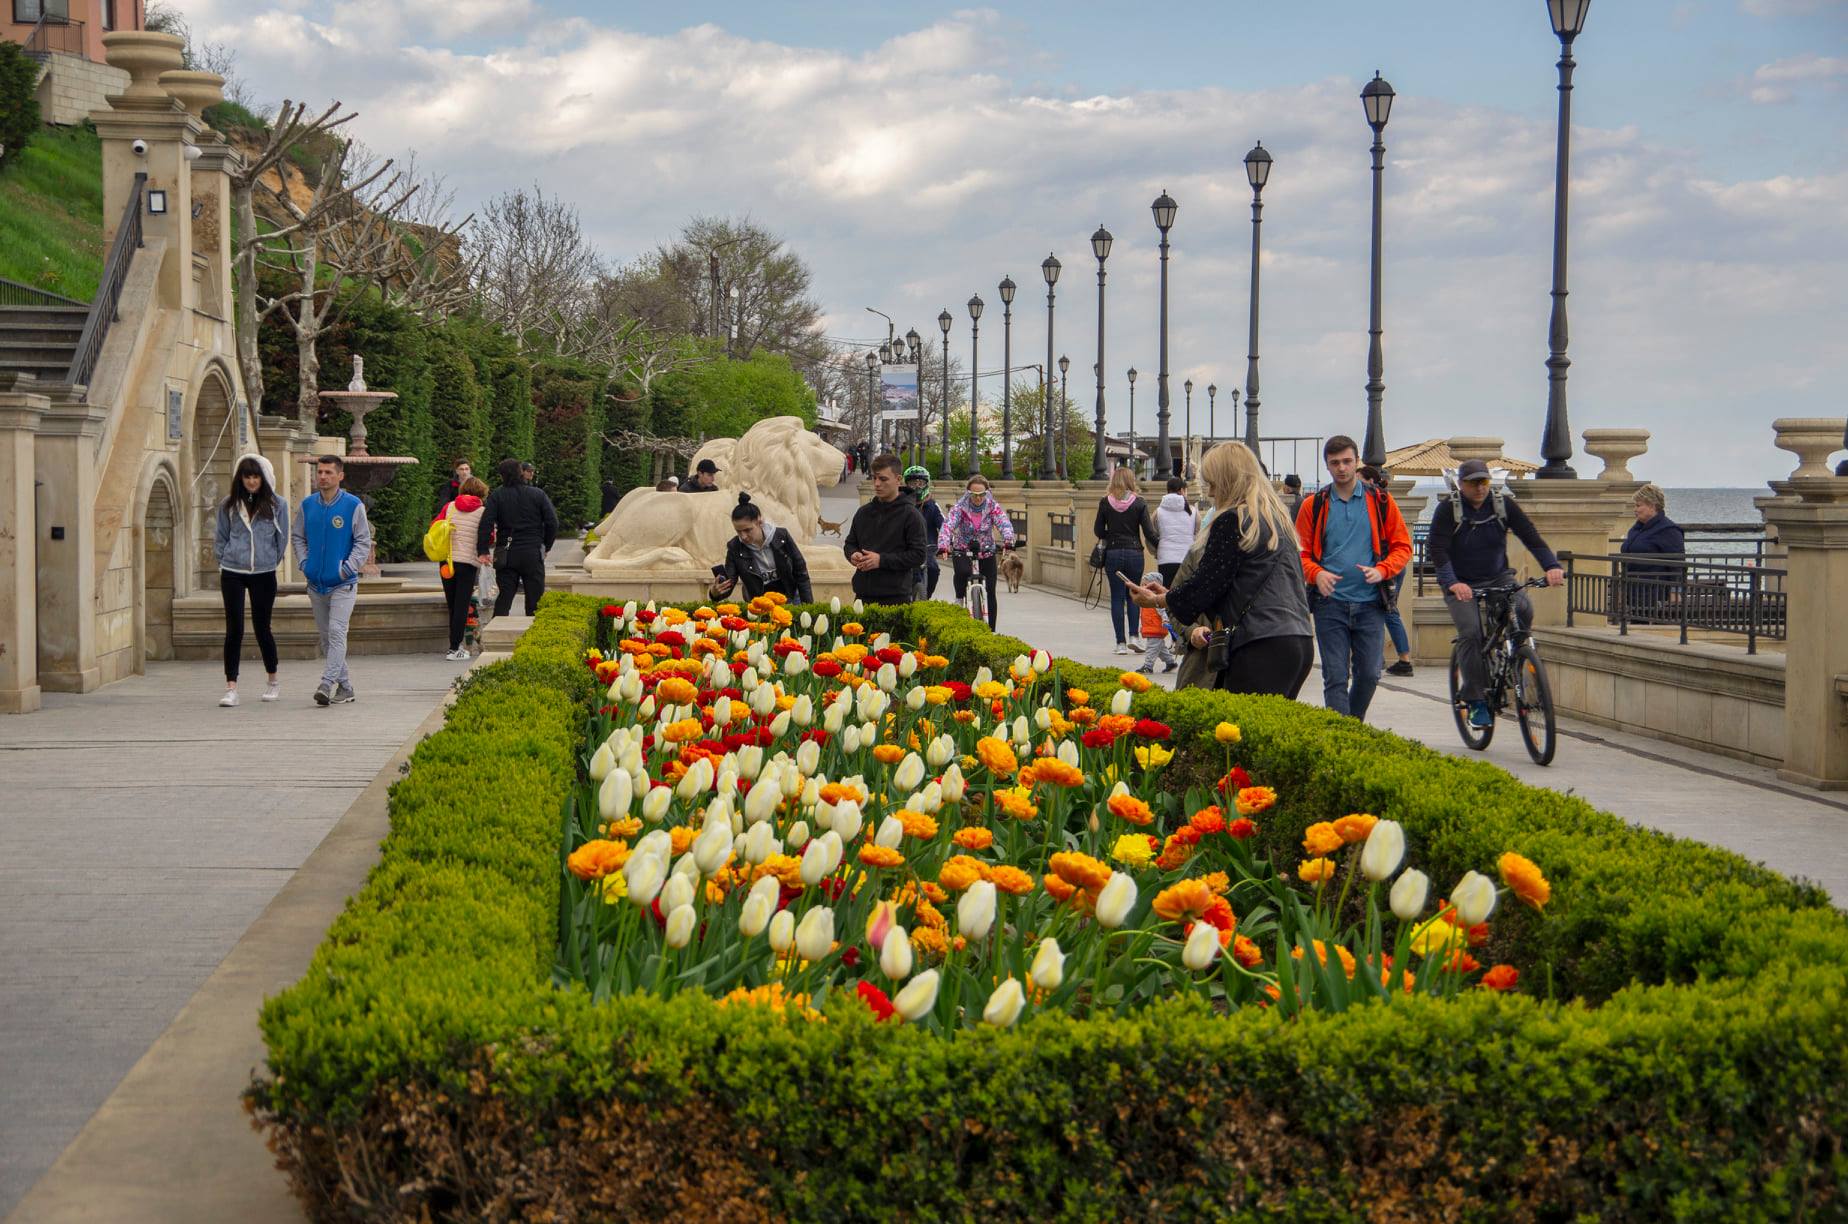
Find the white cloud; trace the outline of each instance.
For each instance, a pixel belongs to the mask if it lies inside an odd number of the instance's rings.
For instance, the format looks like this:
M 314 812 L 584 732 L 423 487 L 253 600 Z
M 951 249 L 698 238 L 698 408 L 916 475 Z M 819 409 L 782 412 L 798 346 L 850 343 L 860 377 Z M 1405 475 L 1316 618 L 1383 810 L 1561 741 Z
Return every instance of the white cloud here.
M 1741 9 L 1748 14 L 1764 18 L 1774 18 L 1790 16 L 1806 16 L 1837 9 L 1848 8 L 1848 0 L 1741 0 Z
M 1796 96 L 1797 86 L 1818 82 L 1826 89 L 1839 93 L 1848 83 L 1848 57 L 1828 57 L 1807 53 L 1759 66 L 1745 86 L 1748 98 L 1755 104 L 1774 104 L 1788 102 Z
M 215 12 L 213 37 L 231 40 L 261 94 L 340 98 L 362 114 L 354 126 L 374 149 L 418 152 L 421 163 L 449 175 L 465 206 L 533 180 L 573 202 L 610 256 L 623 260 L 670 238 L 693 213 L 751 214 L 808 259 L 835 335 L 872 335 L 860 306 L 870 303 L 931 334 L 939 307 L 951 306 L 953 351 L 968 354 L 966 299 L 1010 274 L 1024 287 L 1015 312 L 1015 358 L 1044 357 L 1044 291 L 1036 270 L 1049 247 L 1062 258 L 1058 342 L 1073 357 L 1073 388 L 1088 387 L 1095 335 L 1095 266 L 1086 240 L 1101 219 L 1118 237 L 1110 262 L 1108 384 L 1114 425 L 1125 423 L 1124 368 L 1138 366 L 1138 431 L 1153 431 L 1157 241 L 1147 203 L 1164 187 L 1180 201 L 1171 272 L 1173 404 L 1182 411 L 1181 378 L 1243 386 L 1251 200 L 1240 159 L 1258 136 L 1278 160 L 1265 198 L 1262 375 L 1266 433 L 1359 433 L 1365 375 L 1370 140 L 1346 77 L 1249 92 L 1224 88 L 1112 93 L 1057 83 L 1019 90 L 1008 69 L 1029 59 L 1028 41 L 989 12 L 959 13 L 858 54 L 744 38 L 710 24 L 652 37 L 582 21 L 550 22 L 483 52 L 458 49 L 413 3 L 395 40 L 315 6 Z M 1848 175 L 1794 171 L 1736 182 L 1634 129 L 1577 128 L 1574 139 L 1571 289 L 1573 426 L 1642 425 L 1657 435 L 1642 471 L 1674 483 L 1755 482 L 1788 468 L 1771 444 L 1770 417 L 1838 412 L 1823 390 L 1848 380 L 1848 360 L 1830 322 L 1848 316 Z M 1387 435 L 1394 443 L 1462 432 L 1502 433 L 1515 455 L 1536 451 L 1544 399 L 1555 133 L 1551 121 L 1405 93 L 1387 130 L 1385 318 Z M 1835 61 L 1814 55 L 1761 68 L 1767 87 L 1836 79 Z M 984 368 L 1000 364 L 999 309 L 983 317 Z M 464 13 L 524 9 L 480 0 Z

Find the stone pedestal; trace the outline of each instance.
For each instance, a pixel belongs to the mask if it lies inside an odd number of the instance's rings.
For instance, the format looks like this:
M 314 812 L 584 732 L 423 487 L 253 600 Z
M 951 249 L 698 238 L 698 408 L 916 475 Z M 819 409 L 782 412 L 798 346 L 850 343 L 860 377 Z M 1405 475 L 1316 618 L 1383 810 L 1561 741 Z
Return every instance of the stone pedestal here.
M 1832 477 L 1833 472 L 1827 461 L 1835 452 L 1843 448 L 1845 422 L 1843 418 L 1781 418 L 1773 422 L 1777 447 L 1798 455 L 1799 463 L 1789 476 L 1792 481 L 1818 477 Z
M 1603 462 L 1604 467 L 1596 479 L 1614 499 L 1620 499 L 1620 508 L 1612 526 L 1612 536 L 1623 537 L 1635 520 L 1631 509 L 1636 493 L 1647 482 L 1634 478 L 1628 467 L 1629 461 L 1646 453 L 1650 434 L 1648 430 L 1625 428 L 1608 428 L 1583 430 L 1584 450 Z
M 1498 437 L 1478 436 L 1458 436 L 1447 439 L 1447 446 L 1451 454 L 1459 463 L 1472 459 L 1480 459 L 1493 466 L 1502 456 L 1504 439 Z
M 29 713 L 41 707 L 36 644 L 38 636 L 36 551 L 40 534 L 35 513 L 35 435 L 50 401 L 29 389 L 34 380 L 25 376 L 0 387 L 0 713 Z
M 1623 503 L 1599 483 L 1585 480 L 1521 480 L 1509 487 L 1553 553 L 1571 552 L 1582 558 L 1600 558 L 1611 554 L 1610 528 Z M 1562 588 L 1530 591 L 1535 609 L 1535 625 L 1560 626 L 1566 623 L 1566 589 Z M 1519 578 L 1540 577 L 1544 570 L 1511 531 L 1508 537 L 1508 556 Z M 1590 573 L 1609 573 L 1605 565 L 1591 561 L 1583 568 Z
M 1841 632 L 1843 609 L 1848 607 L 1848 477 L 1801 477 L 1790 482 L 1795 498 L 1773 498 L 1764 513 L 1788 551 L 1785 717 L 1785 753 L 1781 778 L 1821 789 L 1848 789 L 1848 635 Z

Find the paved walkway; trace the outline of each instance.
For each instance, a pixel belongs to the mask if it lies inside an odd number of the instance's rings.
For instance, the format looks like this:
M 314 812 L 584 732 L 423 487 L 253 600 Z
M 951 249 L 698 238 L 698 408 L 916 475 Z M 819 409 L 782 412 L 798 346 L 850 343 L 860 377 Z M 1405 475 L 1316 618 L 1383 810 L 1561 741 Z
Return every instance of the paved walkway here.
M 215 661 L 151 664 L 148 674 L 88 695 L 47 694 L 42 712 L 0 720 L 0 992 L 0 1217 L 12 1209 L 185 1004 L 403 741 L 439 703 L 465 665 L 433 656 L 356 656 L 351 664 L 359 701 L 333 709 L 313 706 L 310 664 L 284 661 L 282 701 L 260 703 L 261 667 L 251 669 L 246 705 L 221 710 L 222 672 Z

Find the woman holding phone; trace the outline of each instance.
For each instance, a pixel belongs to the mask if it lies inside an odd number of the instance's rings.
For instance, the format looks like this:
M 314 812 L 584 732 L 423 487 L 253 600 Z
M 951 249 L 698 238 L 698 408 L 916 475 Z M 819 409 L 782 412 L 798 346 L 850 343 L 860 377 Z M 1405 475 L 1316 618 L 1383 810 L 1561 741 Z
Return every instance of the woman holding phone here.
M 742 583 L 745 596 L 752 599 L 769 591 L 779 592 L 795 603 L 812 603 L 811 581 L 805 559 L 787 530 L 773 525 L 763 518 L 760 508 L 750 501 L 749 493 L 741 493 L 731 516 L 735 537 L 728 542 L 725 563 L 714 566 L 709 592 L 712 598 L 724 597 Z
M 1185 625 L 1189 651 L 1206 651 L 1207 661 L 1201 684 L 1234 692 L 1278 694 L 1295 699 L 1313 663 L 1313 635 L 1297 539 L 1290 515 L 1248 448 L 1229 444 L 1207 452 L 1200 474 L 1214 505 L 1213 518 L 1193 570 L 1170 591 L 1162 583 L 1126 584 L 1130 596 L 1139 606 L 1166 608 L 1175 626 Z

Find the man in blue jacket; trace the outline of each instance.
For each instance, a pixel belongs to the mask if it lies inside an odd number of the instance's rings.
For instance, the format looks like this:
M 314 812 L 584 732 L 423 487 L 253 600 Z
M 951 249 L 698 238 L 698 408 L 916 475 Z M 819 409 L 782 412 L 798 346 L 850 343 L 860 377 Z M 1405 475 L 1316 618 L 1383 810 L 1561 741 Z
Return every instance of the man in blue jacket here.
M 371 553 L 372 539 L 364 505 L 354 493 L 343 490 L 344 460 L 331 454 L 317 458 L 315 476 L 316 491 L 304 500 L 292 524 L 292 541 L 306 584 L 317 627 L 321 652 L 327 657 L 322 680 L 313 696 L 321 707 L 356 700 L 346 665 L 348 624 L 355 604 L 360 571 Z

